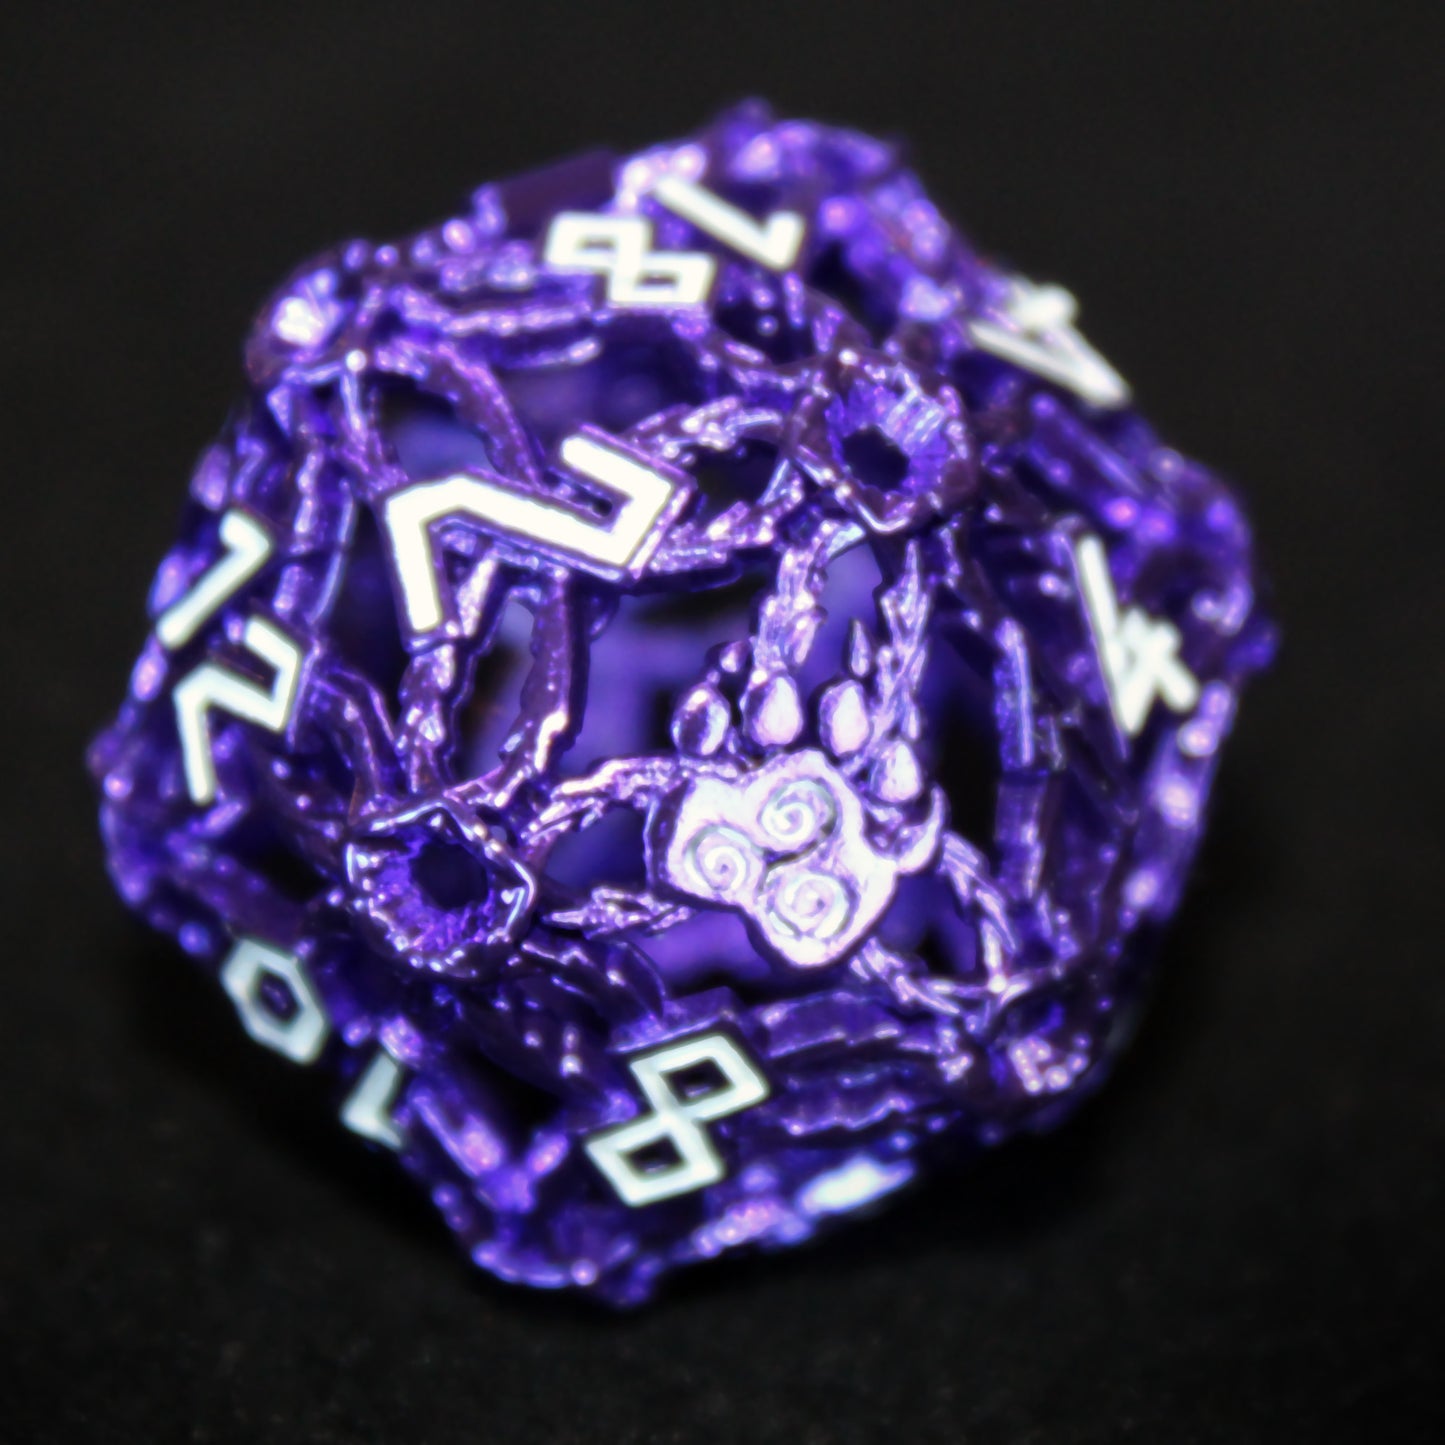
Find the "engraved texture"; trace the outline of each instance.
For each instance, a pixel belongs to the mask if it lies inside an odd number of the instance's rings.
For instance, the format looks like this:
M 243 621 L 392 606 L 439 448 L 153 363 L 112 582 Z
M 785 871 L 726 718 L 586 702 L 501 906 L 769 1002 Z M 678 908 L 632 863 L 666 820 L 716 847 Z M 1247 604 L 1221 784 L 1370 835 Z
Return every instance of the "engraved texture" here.
M 478 191 L 462 213 L 399 244 L 348 243 L 299 270 L 261 312 L 247 347 L 245 403 L 196 468 L 182 535 L 149 599 L 153 627 L 118 718 L 91 751 L 111 872 L 126 900 L 219 980 L 257 1041 L 336 1078 L 338 1118 L 416 1175 L 478 1265 L 506 1279 L 640 1302 L 669 1269 L 746 1246 L 787 1246 L 905 1184 L 944 1155 L 1058 1120 L 1099 1081 L 1122 1042 L 1142 985 L 1141 933 L 1175 910 L 1242 682 L 1269 659 L 1273 636 L 1256 603 L 1248 526 L 1224 484 L 1156 439 L 1116 370 L 1085 341 L 1073 297 L 985 262 L 940 214 L 891 146 L 746 104 L 690 139 L 625 157 L 600 154 Z

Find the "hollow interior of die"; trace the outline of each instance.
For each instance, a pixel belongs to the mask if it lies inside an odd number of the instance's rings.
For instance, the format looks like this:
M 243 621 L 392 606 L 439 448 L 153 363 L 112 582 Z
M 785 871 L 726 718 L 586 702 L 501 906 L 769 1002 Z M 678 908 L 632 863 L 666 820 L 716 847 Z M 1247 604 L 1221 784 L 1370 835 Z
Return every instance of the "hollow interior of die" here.
M 492 450 L 483 434 L 460 418 L 450 402 L 409 385 L 396 384 L 385 389 L 381 399 L 381 431 L 401 469 L 412 480 L 431 480 L 467 468 L 494 469 Z
M 697 676 L 708 647 L 749 636 L 769 572 L 713 589 L 625 599 L 614 618 L 592 644 L 590 685 L 584 726 L 561 766 L 574 775 L 611 758 L 672 751 L 667 725 L 676 699 Z M 987 857 L 991 850 L 999 769 L 993 715 L 991 650 L 961 626 L 944 620 L 937 628 L 918 692 L 921 734 L 915 746 L 925 775 L 940 786 L 948 799 L 950 825 Z M 696 989 L 724 981 L 743 994 L 774 976 L 740 915 L 725 909 L 698 907 L 692 917 L 645 940 L 644 951 L 669 981 Z M 881 927 L 885 943 L 918 955 L 930 969 L 959 977 L 978 965 L 978 941 L 947 884 L 923 875 L 902 878 Z M 581 896 L 601 887 L 638 889 L 646 882 L 643 816 L 620 805 L 558 843 L 547 863 L 547 879 Z M 820 602 L 827 615 L 797 676 L 807 706 L 823 687 L 843 676 L 850 627 L 855 619 L 879 636 L 875 597 L 883 579 L 870 548 L 860 545 L 833 561 Z
M 537 357 L 515 364 L 493 364 L 493 369 L 504 385 L 515 416 L 539 447 L 539 460 L 554 453 L 562 438 L 589 423 L 612 435 L 621 435 L 636 424 L 675 406 L 696 407 L 710 399 L 711 388 L 690 349 L 678 338 L 665 318 L 633 315 L 623 327 L 591 335 L 564 356 L 552 359 Z
M 767 558 L 740 565 L 735 576 L 712 585 L 623 597 L 610 621 L 590 646 L 587 702 L 581 729 L 560 764 L 564 775 L 578 776 L 613 758 L 673 753 L 669 727 L 675 703 L 705 671 L 708 654 L 722 644 L 747 641 L 755 629 L 757 608 L 772 581 L 773 569 Z M 805 700 L 819 687 L 842 675 L 850 622 L 856 617 L 872 627 L 876 612 L 873 597 L 883 578 L 869 548 L 859 545 L 833 561 L 819 602 L 827 614 L 799 671 L 798 683 Z M 565 835 L 548 859 L 547 876 L 555 882 L 582 894 L 602 885 L 635 886 L 645 878 L 641 821 L 633 809 L 617 808 L 587 828 Z
M 365 503 L 356 504 L 344 571 L 328 622 L 330 644 L 338 656 L 374 684 L 396 716 L 400 685 L 410 659 L 401 631 L 385 541 L 372 506 Z
M 620 594 L 610 617 L 589 645 L 582 726 L 557 763 L 562 776 L 578 776 L 611 758 L 670 753 L 669 721 L 677 698 L 701 675 L 709 649 L 751 636 L 758 604 L 773 575 L 769 557 L 737 560 L 726 572 L 685 576 L 671 588 Z M 961 627 L 943 628 L 933 645 L 920 690 L 920 763 L 949 799 L 950 825 L 986 854 L 991 843 L 998 770 L 992 715 L 992 660 L 975 638 Z M 582 366 L 523 368 L 508 377 L 508 388 L 528 429 L 542 441 L 580 416 L 617 431 L 670 403 L 699 400 L 682 364 L 659 366 L 657 349 L 616 343 Z M 393 704 L 406 662 L 384 545 L 369 507 L 359 510 L 333 627 L 338 647 L 380 685 Z M 520 712 L 523 687 L 532 662 L 533 616 L 522 600 L 507 599 L 494 621 L 459 723 L 458 773 L 474 777 L 494 767 Z M 419 478 L 493 464 L 489 443 L 444 400 L 399 385 L 384 398 L 383 425 L 394 455 L 407 475 Z M 805 700 L 842 673 L 849 626 L 857 618 L 877 637 L 880 628 L 874 599 L 883 579 L 870 548 L 861 544 L 833 560 L 820 601 L 826 616 L 797 677 Z M 633 809 L 617 808 L 559 842 L 547 865 L 548 880 L 580 895 L 602 885 L 635 890 L 646 882 L 642 819 Z M 883 931 L 901 947 L 962 965 L 975 949 L 959 932 L 951 897 L 907 878 L 901 881 Z M 689 464 L 699 494 L 694 513 L 703 519 L 762 495 L 777 463 L 775 448 L 747 442 L 723 457 L 703 452 Z M 736 917 L 711 910 L 661 951 L 677 958 L 713 955 L 732 972 L 746 974 L 757 954 Z M 900 462 L 878 438 L 850 438 L 849 464 L 871 482 L 885 486 Z M 689 932 L 712 940 L 699 951 Z

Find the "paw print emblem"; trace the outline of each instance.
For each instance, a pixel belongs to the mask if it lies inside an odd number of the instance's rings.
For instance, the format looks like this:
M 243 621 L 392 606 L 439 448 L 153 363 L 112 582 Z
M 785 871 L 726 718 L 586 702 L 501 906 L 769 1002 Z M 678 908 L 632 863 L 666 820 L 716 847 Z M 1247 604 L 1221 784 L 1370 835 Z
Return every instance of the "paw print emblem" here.
M 669 823 L 664 823 L 663 872 L 672 886 L 696 899 L 740 909 L 756 926 L 773 950 L 795 966 L 814 967 L 836 962 L 862 940 L 891 901 L 899 875 L 923 867 L 937 843 L 937 829 L 922 825 L 900 854 L 881 853 L 868 841 L 864 805 L 845 777 L 815 748 L 776 757 L 756 770 L 736 777 L 704 774 L 692 779 Z
M 747 919 L 756 947 L 788 966 L 809 969 L 841 962 L 866 945 L 903 877 L 932 867 L 944 839 L 949 808 L 943 791 L 926 776 L 917 751 L 921 725 L 919 689 L 927 652 L 928 604 L 916 545 L 906 546 L 896 576 L 874 594 L 881 636 L 853 614 L 842 647 L 842 670 L 802 693 L 800 672 L 825 615 L 816 601 L 829 562 L 863 543 L 865 532 L 851 522 L 831 521 L 784 553 L 774 587 L 761 601 L 759 635 L 716 648 L 701 679 L 674 701 L 670 731 L 676 752 L 610 760 L 592 773 L 562 783 L 523 844 L 541 859 L 565 830 L 589 825 L 611 808 L 624 806 L 644 813 L 649 887 L 629 896 L 603 884 L 581 905 L 552 910 L 548 919 L 563 928 L 661 931 L 701 908 L 730 908 Z

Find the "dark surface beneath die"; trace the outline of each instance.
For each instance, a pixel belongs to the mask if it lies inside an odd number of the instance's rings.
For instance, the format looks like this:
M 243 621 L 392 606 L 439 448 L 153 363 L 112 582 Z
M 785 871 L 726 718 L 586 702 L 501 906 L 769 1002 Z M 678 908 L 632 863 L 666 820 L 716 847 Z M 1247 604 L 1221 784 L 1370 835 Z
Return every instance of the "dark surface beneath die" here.
M 0 1242 L 0 1441 L 1075 1441 L 1432 1440 L 1440 1437 L 1445 1181 L 1445 973 L 1441 969 L 1445 586 L 1438 566 L 1440 239 L 1445 220 L 1437 34 L 1424 7 L 1332 4 L 1235 8 L 1127 4 L 1107 6 L 884 5 L 782 15 L 777 7 L 463 6 L 81 8 L 7 15 L 0 38 L 8 169 L 3 307 L 9 429 L 4 626 L 10 761 L 5 821 L 4 1198 Z M 472 1272 L 394 1169 L 337 1128 L 320 1081 L 249 1044 L 223 995 L 126 915 L 104 879 L 80 751 L 118 699 L 144 628 L 142 597 L 174 525 L 188 470 L 235 394 L 240 337 L 256 303 L 292 264 L 342 235 L 403 233 L 448 210 L 476 184 L 603 141 L 630 146 L 687 131 L 727 100 L 754 91 L 786 111 L 906 135 L 929 188 L 980 244 L 1078 293 L 1089 337 L 1126 373 L 1164 437 L 1235 476 L 1252 509 L 1287 640 L 1278 670 L 1247 694 L 1216 797 L 1214 824 L 1135 1047 L 1100 1097 L 1060 1134 L 1011 1146 L 813 1249 L 696 1272 L 632 1317 L 504 1287 Z

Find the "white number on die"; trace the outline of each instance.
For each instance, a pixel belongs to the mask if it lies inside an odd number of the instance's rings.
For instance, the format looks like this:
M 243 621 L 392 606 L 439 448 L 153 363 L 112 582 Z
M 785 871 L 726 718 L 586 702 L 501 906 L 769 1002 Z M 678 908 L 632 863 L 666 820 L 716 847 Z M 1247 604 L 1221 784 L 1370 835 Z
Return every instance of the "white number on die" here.
M 330 1032 L 330 1020 L 298 956 L 281 950 L 252 937 L 239 938 L 222 966 L 220 976 L 223 987 L 232 1000 L 247 1032 L 258 1042 L 301 1064 L 312 1063 L 319 1055 Z M 293 1002 L 287 1014 L 278 1013 L 267 1001 L 261 987 L 268 977 L 282 984 Z
M 601 519 L 561 500 L 523 494 L 500 475 L 459 474 L 405 488 L 386 499 L 384 513 L 411 628 L 420 634 L 441 625 L 443 615 L 430 528 L 442 519 L 463 517 L 609 579 L 639 574 L 665 529 L 687 499 L 687 491 L 622 448 L 595 435 L 576 433 L 562 442 L 559 459 L 571 473 L 596 485 L 614 502 L 610 515 Z
M 607 299 L 618 306 L 645 307 L 679 307 L 701 304 L 707 297 L 716 267 L 713 258 L 703 253 L 652 251 L 652 225 L 644 217 L 565 212 L 556 216 L 549 230 L 544 250 L 544 262 L 555 270 L 596 272 L 607 277 Z
M 543 263 L 556 270 L 593 272 L 607 277 L 607 299 L 615 305 L 638 307 L 679 307 L 703 304 L 708 296 L 716 270 L 716 261 L 709 253 L 652 251 L 652 225 L 645 217 L 564 211 L 554 218 L 543 247 Z M 676 176 L 663 176 L 651 192 L 662 205 L 709 236 L 748 259 L 780 272 L 795 261 L 804 235 L 804 220 L 794 212 L 776 212 L 761 222 L 696 183 Z
M 394 1150 L 401 1148 L 403 1137 L 392 1115 L 405 1077 L 405 1069 L 382 1047 L 376 1053 L 360 1076 L 343 1105 L 340 1116 L 344 1125 L 357 1134 Z
M 652 193 L 662 205 L 703 232 L 744 257 L 776 271 L 785 271 L 797 257 L 805 230 L 803 218 L 794 212 L 776 212 L 760 223 L 743 210 L 730 204 L 702 186 L 678 176 L 667 175 L 658 180 Z
M 176 684 L 173 696 L 188 791 L 197 806 L 214 802 L 217 783 L 207 716 L 212 707 L 278 734 L 289 725 L 297 694 L 303 655 L 297 643 L 266 618 L 254 616 L 246 621 L 243 638 L 246 648 L 275 670 L 269 690 L 214 661 L 205 661 Z
M 175 650 L 190 640 L 211 615 L 253 577 L 269 556 L 272 548 L 271 539 L 263 527 L 243 511 L 233 507 L 222 516 L 219 527 L 220 539 L 225 549 L 224 554 L 199 576 L 185 594 L 166 609 L 156 622 L 156 635 L 166 650 Z
M 1121 613 L 1102 542 L 1090 534 L 1079 539 L 1075 551 L 1080 584 L 1114 717 L 1125 735 L 1133 738 L 1141 731 L 1157 695 L 1173 710 L 1182 713 L 1191 710 L 1199 698 L 1199 683 L 1179 656 L 1180 634 L 1168 620 L 1152 618 L 1141 608 L 1133 605 Z
M 1057 285 L 1037 285 L 1022 276 L 1011 277 L 1002 320 L 979 315 L 968 320 L 969 337 L 975 346 L 1069 389 L 1094 406 L 1109 408 L 1122 407 L 1130 399 L 1130 389 L 1122 377 L 1084 338 L 1074 326 L 1078 305 L 1070 292 Z
M 626 1205 L 640 1207 L 697 1190 L 725 1178 L 725 1166 L 703 1124 L 740 1112 L 768 1098 L 768 1082 L 731 1039 L 721 1033 L 692 1038 L 634 1058 L 628 1064 L 652 1112 L 602 1131 L 584 1142 L 588 1155 Z M 670 1077 L 701 1064 L 712 1064 L 725 1079 L 723 1086 L 692 1097 L 678 1097 Z M 677 1160 L 658 1169 L 640 1169 L 636 1156 L 658 1144 L 671 1145 Z
M 221 984 L 235 1006 L 245 1031 L 256 1041 L 299 1064 L 312 1064 L 320 1055 L 331 1032 L 331 1019 L 299 956 L 247 935 L 237 939 L 220 970 Z M 405 1069 L 383 1048 L 379 1048 L 344 1101 L 340 1116 L 344 1125 L 359 1135 L 392 1149 L 399 1149 L 404 1141 L 392 1115 L 405 1077 Z M 262 990 L 267 978 L 282 986 L 291 1003 L 284 1013 L 273 1007 Z

